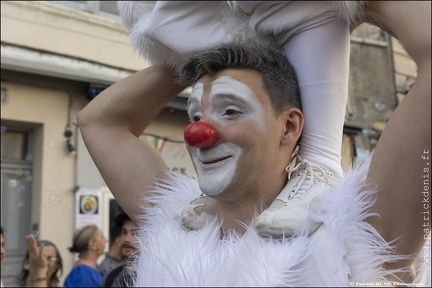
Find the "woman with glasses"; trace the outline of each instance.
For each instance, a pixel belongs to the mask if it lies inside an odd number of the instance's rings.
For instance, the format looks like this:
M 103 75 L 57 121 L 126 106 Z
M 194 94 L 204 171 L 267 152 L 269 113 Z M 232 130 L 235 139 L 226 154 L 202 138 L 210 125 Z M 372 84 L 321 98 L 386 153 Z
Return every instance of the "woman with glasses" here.
M 59 287 L 59 279 L 63 272 L 63 265 L 61 256 L 55 244 L 47 240 L 41 240 L 37 241 L 33 235 L 28 235 L 27 238 L 28 250 L 23 261 L 23 267 L 20 274 L 18 276 L 18 281 L 21 287 Z

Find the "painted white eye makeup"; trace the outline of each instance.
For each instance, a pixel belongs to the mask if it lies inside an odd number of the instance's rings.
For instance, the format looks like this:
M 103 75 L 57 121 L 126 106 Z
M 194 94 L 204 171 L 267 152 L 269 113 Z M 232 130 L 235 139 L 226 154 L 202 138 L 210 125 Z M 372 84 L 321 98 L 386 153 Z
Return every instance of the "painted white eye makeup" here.
M 211 115 L 213 121 L 218 121 L 222 124 L 228 120 L 225 114 L 227 109 L 232 109 L 237 110 L 242 114 L 242 118 L 254 122 L 254 126 L 263 132 L 265 129 L 264 121 L 262 121 L 264 113 L 262 105 L 255 94 L 247 85 L 228 76 L 222 76 L 213 81 L 210 94 L 210 102 L 212 106 Z
M 201 118 L 202 114 L 202 107 L 201 103 L 204 90 L 204 84 L 199 82 L 194 85 L 191 94 L 188 100 L 187 106 L 187 110 L 189 117 L 189 118 L 192 122 L 196 121 L 195 117 L 197 117 Z

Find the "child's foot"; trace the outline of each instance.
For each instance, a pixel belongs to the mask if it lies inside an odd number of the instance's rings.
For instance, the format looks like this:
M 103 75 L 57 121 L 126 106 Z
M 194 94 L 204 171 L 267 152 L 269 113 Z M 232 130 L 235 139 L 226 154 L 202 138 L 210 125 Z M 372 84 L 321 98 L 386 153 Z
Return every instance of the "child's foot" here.
M 215 210 L 216 200 L 202 194 L 201 197 L 194 200 L 188 205 L 180 209 L 177 213 L 177 218 L 181 220 L 182 225 L 186 228 L 190 230 L 197 230 L 203 228 L 210 219 L 209 216 L 213 216 L 216 214 Z
M 310 234 L 314 233 L 321 224 L 313 221 L 310 218 L 309 211 L 313 209 L 320 200 L 320 196 L 336 183 L 336 179 L 332 172 L 321 166 L 302 159 L 296 155 L 291 164 L 287 167 L 288 177 L 288 183 L 270 206 L 269 208 L 264 211 L 255 219 L 254 226 L 258 234 L 262 236 L 270 236 L 274 238 L 289 237 L 294 235 L 298 232 L 307 230 Z

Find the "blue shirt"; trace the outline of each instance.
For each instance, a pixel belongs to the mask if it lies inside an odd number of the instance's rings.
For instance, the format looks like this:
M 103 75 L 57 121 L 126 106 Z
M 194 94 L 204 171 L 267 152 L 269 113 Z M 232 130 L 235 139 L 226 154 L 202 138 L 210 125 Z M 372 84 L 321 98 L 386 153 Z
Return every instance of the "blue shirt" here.
M 85 265 L 79 265 L 72 269 L 65 280 L 64 285 L 66 287 L 100 287 L 102 280 L 102 276 L 98 270 L 89 266 Z

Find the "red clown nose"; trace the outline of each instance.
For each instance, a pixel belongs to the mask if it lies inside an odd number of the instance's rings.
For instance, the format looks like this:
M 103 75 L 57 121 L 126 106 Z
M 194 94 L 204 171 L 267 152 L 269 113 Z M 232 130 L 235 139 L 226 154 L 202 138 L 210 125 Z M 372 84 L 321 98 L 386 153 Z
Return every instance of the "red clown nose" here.
M 218 136 L 217 132 L 214 127 L 212 127 L 209 123 L 203 122 L 196 122 L 189 124 L 186 128 L 184 132 L 184 138 L 187 144 L 192 147 L 201 148 L 207 147 L 214 143 Z

